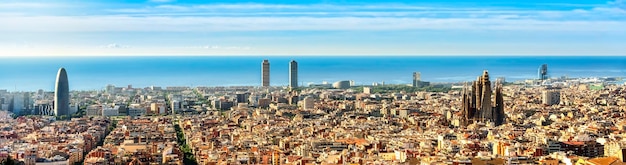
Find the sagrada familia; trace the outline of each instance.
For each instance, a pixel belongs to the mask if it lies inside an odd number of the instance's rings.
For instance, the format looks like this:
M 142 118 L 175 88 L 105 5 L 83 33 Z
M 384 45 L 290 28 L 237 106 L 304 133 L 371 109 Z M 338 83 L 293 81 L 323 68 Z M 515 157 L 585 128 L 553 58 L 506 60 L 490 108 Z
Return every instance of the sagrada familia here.
M 496 126 L 502 125 L 505 121 L 505 117 L 503 100 L 502 91 L 502 84 L 495 84 L 495 96 L 492 101 L 492 88 L 491 83 L 489 79 L 488 71 L 486 69 L 481 77 L 480 75 L 471 85 L 471 87 L 465 86 L 462 94 L 461 125 L 466 126 L 474 122 L 492 122 Z

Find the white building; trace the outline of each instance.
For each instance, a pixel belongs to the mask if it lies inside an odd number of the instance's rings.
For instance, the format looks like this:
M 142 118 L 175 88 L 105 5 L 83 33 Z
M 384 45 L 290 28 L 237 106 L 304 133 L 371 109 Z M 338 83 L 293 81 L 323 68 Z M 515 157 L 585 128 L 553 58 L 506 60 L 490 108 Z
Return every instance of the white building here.
M 102 116 L 118 116 L 119 114 L 119 108 L 121 107 L 117 106 L 114 106 L 116 107 L 111 107 L 102 109 Z
M 258 101 L 260 98 L 260 96 L 255 94 L 251 94 L 253 95 L 250 95 L 248 101 L 249 101 L 249 105 L 252 106 L 258 106 Z
M 78 110 L 79 106 L 77 105 L 70 105 L 69 114 L 74 114 L 78 112 Z
M 557 90 L 546 90 L 542 91 L 542 103 L 546 105 L 555 105 L 560 103 L 560 92 Z
M 128 116 L 144 116 L 146 113 L 146 109 L 144 108 L 129 108 L 128 111 Z
M 363 87 L 363 93 L 367 94 L 371 94 L 371 88 L 369 87 Z
M 333 83 L 332 87 L 338 89 L 347 89 L 351 87 L 350 81 L 336 81 L 338 82 Z
M 127 112 L 128 116 L 142 116 L 146 115 L 147 109 L 146 111 L 146 107 L 144 107 L 139 104 L 131 104 L 129 107 Z
M 104 115 L 102 113 L 103 108 L 102 105 L 90 105 L 92 106 L 88 106 L 86 110 L 86 116 L 100 116 Z
M 151 103 L 150 106 L 150 112 L 145 112 L 152 115 L 161 114 L 166 114 L 167 112 L 167 108 L 165 104 L 166 103 Z
M 181 102 L 177 100 L 173 100 L 171 104 L 171 107 L 172 113 L 175 113 L 180 111 L 182 106 L 181 107 L 182 103 Z
M 304 98 L 303 103 L 303 109 L 306 110 L 313 110 L 314 108 L 315 99 L 309 96 L 308 96 Z
M 13 99 L 13 106 L 11 111 L 15 114 L 20 114 L 21 112 L 24 108 L 24 93 L 15 93 Z

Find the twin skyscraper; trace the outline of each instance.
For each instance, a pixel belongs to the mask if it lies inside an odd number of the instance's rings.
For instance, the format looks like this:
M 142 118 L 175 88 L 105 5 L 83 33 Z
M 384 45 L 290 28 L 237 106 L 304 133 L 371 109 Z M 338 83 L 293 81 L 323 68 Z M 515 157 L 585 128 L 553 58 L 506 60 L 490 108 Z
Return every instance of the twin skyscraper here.
M 54 112 L 56 116 L 69 116 L 70 106 L 69 83 L 68 79 L 67 72 L 64 68 L 60 68 L 58 71 L 55 84 L 54 107 Z M 291 60 L 289 64 L 289 87 L 294 88 L 298 87 L 298 65 L 295 60 Z M 262 87 L 270 87 L 270 65 L 269 60 L 263 60 L 262 65 Z
M 295 60 L 291 60 L 289 64 L 289 87 L 292 88 L 297 88 L 298 86 L 298 64 Z M 261 80 L 262 84 L 260 84 L 264 87 L 269 87 L 270 85 L 270 65 L 269 60 L 265 59 L 267 60 L 263 60 L 261 70 Z

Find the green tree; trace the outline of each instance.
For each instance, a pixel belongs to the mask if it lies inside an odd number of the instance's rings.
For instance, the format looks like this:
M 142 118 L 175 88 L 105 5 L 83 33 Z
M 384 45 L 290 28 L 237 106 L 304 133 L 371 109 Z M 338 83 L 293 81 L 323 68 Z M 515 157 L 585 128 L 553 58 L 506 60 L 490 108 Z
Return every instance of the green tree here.
M 180 149 L 183 153 L 184 155 L 183 164 L 188 165 L 197 165 L 197 163 L 194 154 L 192 153 L 192 149 L 186 144 L 186 140 L 184 136 L 182 128 L 177 124 L 174 125 L 174 126 L 178 140 L 179 141 L 177 141 L 180 147 Z
M 9 157 L 1 162 L 0 163 L 2 165 L 14 165 L 18 164 L 10 155 Z

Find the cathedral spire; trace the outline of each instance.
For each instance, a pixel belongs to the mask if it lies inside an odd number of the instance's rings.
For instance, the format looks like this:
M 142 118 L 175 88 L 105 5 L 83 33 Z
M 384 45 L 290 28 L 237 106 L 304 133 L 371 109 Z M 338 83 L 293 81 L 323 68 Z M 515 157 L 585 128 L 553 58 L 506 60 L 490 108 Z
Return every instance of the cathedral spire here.
M 502 88 L 501 84 L 496 84 L 494 89 L 496 91 L 492 91 L 491 81 L 489 79 L 488 71 L 484 70 L 482 75 L 477 77 L 476 81 L 472 82 L 471 87 L 468 88 L 468 84 L 466 83 L 463 88 L 462 95 L 462 117 L 464 121 L 464 125 L 468 125 L 472 120 L 484 121 L 488 121 L 493 122 L 496 126 L 504 123 L 504 116 L 502 93 Z M 495 97 L 491 98 L 493 94 Z

